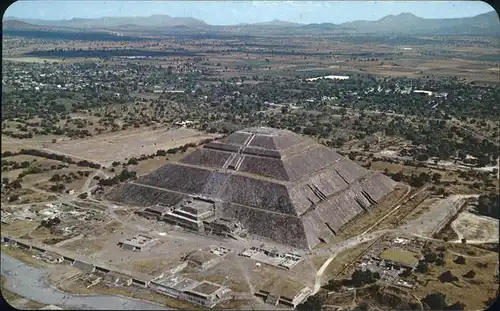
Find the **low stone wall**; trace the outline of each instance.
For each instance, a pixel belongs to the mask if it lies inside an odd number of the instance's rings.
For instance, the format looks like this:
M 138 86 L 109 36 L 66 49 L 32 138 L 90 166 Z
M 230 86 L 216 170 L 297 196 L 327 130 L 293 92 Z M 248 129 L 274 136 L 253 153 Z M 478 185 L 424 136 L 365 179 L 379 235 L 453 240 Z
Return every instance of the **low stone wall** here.
M 91 273 L 94 272 L 95 268 L 95 266 L 91 264 L 78 260 L 76 260 L 73 264 L 74 267 L 87 273 Z
M 456 205 L 453 209 L 451 209 L 444 219 L 434 228 L 430 236 L 434 236 L 444 228 L 449 222 L 453 220 L 458 213 L 467 205 L 469 201 L 468 199 L 464 199 L 461 203 Z

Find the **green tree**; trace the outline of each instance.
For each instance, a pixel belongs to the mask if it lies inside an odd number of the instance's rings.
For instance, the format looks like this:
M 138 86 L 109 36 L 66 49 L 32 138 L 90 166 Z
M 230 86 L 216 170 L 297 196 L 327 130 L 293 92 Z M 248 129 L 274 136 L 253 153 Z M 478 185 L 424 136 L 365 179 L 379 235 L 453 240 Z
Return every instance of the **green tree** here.
M 166 156 L 167 154 L 168 153 L 164 150 L 160 150 L 162 149 L 158 150 L 157 149 L 156 156 Z
M 320 311 L 322 308 L 323 304 L 322 300 L 318 297 L 314 295 L 315 296 L 310 296 L 306 301 L 298 305 L 297 304 L 296 310 L 301 311 Z
M 135 158 L 130 158 L 127 163 L 129 165 L 136 165 L 138 164 L 138 160 Z
M 441 180 L 442 176 L 442 175 L 438 173 L 434 173 L 432 176 L 432 181 L 437 184 L 439 184 Z
M 19 196 L 17 195 L 13 195 L 9 197 L 8 201 L 11 202 L 17 201 L 19 198 Z

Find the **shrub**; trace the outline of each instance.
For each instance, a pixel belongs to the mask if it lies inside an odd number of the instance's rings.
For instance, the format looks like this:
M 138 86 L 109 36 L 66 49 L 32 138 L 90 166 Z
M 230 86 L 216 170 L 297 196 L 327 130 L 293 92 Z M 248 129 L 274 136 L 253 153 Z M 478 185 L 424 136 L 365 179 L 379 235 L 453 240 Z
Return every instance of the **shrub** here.
M 297 304 L 296 310 L 301 311 L 318 311 L 322 309 L 323 303 L 322 301 L 319 297 L 315 296 L 310 296 L 306 301 L 298 305 Z
M 164 150 L 157 150 L 156 155 L 157 156 L 166 156 L 167 152 Z
M 19 196 L 17 195 L 13 195 L 9 197 L 8 201 L 11 202 L 17 201 L 19 198 Z
M 452 272 L 448 270 L 448 271 L 442 273 L 438 278 L 441 282 L 445 283 L 446 282 L 451 282 L 456 281 L 459 279 L 451 273 Z
M 466 263 L 466 259 L 462 256 L 459 256 L 453 261 L 457 264 L 464 264 Z
M 436 261 L 438 257 L 436 253 L 431 252 L 424 255 L 424 260 L 429 263 L 432 263 Z
M 59 184 L 52 185 L 50 188 L 51 191 L 56 192 L 63 191 L 65 189 L 65 185 L 63 184 L 57 183 Z
M 61 181 L 61 176 L 59 174 L 55 174 L 48 180 L 52 182 L 57 182 Z
M 137 159 L 135 158 L 130 158 L 127 163 L 129 165 L 137 165 L 138 163 Z
M 438 292 L 439 293 L 434 293 L 428 295 L 422 299 L 422 303 L 428 307 L 425 309 L 435 310 L 444 310 L 446 306 L 446 295 Z
M 363 285 L 366 284 L 374 283 L 376 280 L 380 279 L 380 274 L 377 272 L 373 272 L 369 270 L 356 270 L 352 273 L 351 278 L 351 282 L 353 286 L 357 286 L 358 287 Z
M 18 189 L 22 188 L 22 186 L 19 179 L 17 179 L 15 180 L 8 185 L 8 188 L 14 189 Z M 21 178 L 23 177 L 19 177 L 17 178 Z
M 417 265 L 416 270 L 417 272 L 422 273 L 427 273 L 429 270 L 428 264 L 425 262 L 421 262 Z
M 470 270 L 462 276 L 465 278 L 474 278 L 476 274 L 475 271 L 471 270 Z

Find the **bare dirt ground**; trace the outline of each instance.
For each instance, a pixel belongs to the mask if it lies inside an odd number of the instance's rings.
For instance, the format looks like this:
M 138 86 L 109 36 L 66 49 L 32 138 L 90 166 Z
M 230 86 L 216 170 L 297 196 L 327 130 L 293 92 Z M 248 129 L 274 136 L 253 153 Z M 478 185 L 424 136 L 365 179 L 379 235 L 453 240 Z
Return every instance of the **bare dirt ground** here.
M 253 287 L 251 283 L 249 283 L 248 273 L 247 269 L 251 269 L 251 265 L 245 265 L 242 258 L 233 253 L 228 255 L 223 261 L 203 271 L 199 271 L 196 269 L 190 270 L 189 268 L 185 270 L 185 276 L 199 281 L 206 280 L 220 284 L 225 284 L 230 287 L 233 291 L 241 293 L 244 292 L 250 292 Z M 246 270 L 242 270 L 244 266 Z M 227 263 L 232 262 L 232 265 Z
M 134 156 L 147 155 L 155 153 L 160 149 L 166 150 L 190 143 L 197 143 L 204 139 L 213 138 L 219 135 L 203 133 L 192 129 L 183 128 L 175 129 L 165 129 L 152 130 L 146 129 L 121 131 L 117 133 L 102 134 L 88 139 L 83 139 L 67 140 L 54 143 L 19 141 L 21 148 L 26 148 L 32 146 L 38 148 L 43 148 L 48 152 L 53 152 L 65 155 L 79 159 L 86 159 L 92 161 L 104 163 L 115 161 L 121 161 Z M 12 142 L 18 142 L 12 139 L 8 139 Z
M 2 135 L 1 145 L 2 147 L 2 152 L 8 151 L 13 152 L 17 152 L 24 148 L 26 148 L 17 143 L 11 141 L 11 139 L 7 138 L 6 137 Z
M 90 256 L 102 250 L 103 248 L 103 242 L 102 240 L 93 238 L 93 239 L 86 238 L 84 239 L 80 239 L 73 241 L 64 244 L 63 248 L 67 250 L 69 250 L 81 255 L 85 255 Z
M 459 75 L 471 81 L 486 82 L 494 83 L 498 81 L 498 76 L 496 72 L 492 70 L 488 71 L 491 66 L 491 62 L 472 61 L 468 60 L 455 58 L 438 60 L 434 59 L 425 60 L 409 55 L 403 59 L 399 59 L 391 61 L 379 62 L 354 62 L 350 64 L 350 71 L 361 71 L 372 74 L 388 76 L 401 76 L 420 77 L 433 75 L 438 76 L 454 76 Z
M 476 215 L 466 211 L 464 211 L 458 215 L 457 219 L 452 222 L 451 226 L 457 234 L 459 239 L 465 238 L 466 240 L 477 241 L 482 241 L 486 243 L 499 241 L 499 221 L 495 219 L 487 217 L 481 216 Z
M 167 164 L 170 161 L 175 161 L 179 160 L 195 149 L 193 148 L 188 148 L 187 152 L 179 152 L 175 154 L 169 154 L 165 157 L 156 157 L 152 159 L 147 159 L 139 162 L 137 165 L 133 166 L 133 170 L 137 173 L 138 176 L 144 175 L 152 172 L 162 166 Z

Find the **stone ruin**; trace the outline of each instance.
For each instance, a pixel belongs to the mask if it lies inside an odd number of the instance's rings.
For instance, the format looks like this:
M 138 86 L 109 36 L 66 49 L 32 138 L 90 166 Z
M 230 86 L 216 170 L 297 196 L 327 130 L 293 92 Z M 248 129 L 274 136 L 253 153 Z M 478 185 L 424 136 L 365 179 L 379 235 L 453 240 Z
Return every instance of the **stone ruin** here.
M 161 215 L 173 221 L 182 218 L 187 224 L 190 217 L 200 226 L 215 228 L 215 223 L 229 220 L 242 224 L 248 234 L 298 248 L 310 249 L 319 243 L 331 241 L 345 224 L 374 205 L 395 187 L 396 183 L 381 173 L 370 171 L 309 138 L 289 131 L 263 127 L 239 130 L 219 141 L 211 142 L 187 155 L 180 161 L 170 163 L 132 182 L 117 186 L 106 194 L 107 199 L 118 203 L 143 207 L 162 206 Z M 185 205 L 193 198 L 200 198 L 206 202 L 213 202 L 212 208 L 203 208 L 202 204 Z M 206 213 L 209 220 L 191 217 Z

